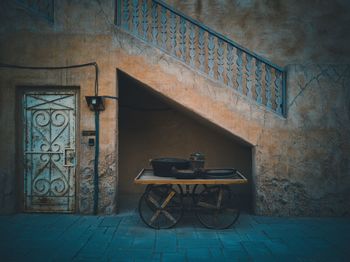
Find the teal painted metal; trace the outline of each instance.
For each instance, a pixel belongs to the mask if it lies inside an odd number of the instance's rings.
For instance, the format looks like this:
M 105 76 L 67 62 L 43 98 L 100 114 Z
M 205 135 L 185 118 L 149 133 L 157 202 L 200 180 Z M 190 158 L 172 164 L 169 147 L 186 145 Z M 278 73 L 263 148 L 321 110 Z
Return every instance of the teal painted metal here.
M 122 6 L 123 10 L 123 14 L 121 18 L 122 24 L 122 28 L 123 28 L 128 31 L 129 29 L 129 16 L 130 18 L 129 11 L 129 0 L 123 0 Z
M 164 50 L 167 49 L 167 11 L 163 6 L 161 9 L 161 33 L 162 47 Z
M 222 40 L 218 39 L 218 47 L 217 51 L 218 67 L 218 79 L 220 82 L 224 82 L 223 74 L 224 72 L 224 53 L 223 44 L 224 44 Z
M 138 0 L 133 0 L 132 3 L 133 12 L 132 19 L 133 28 L 133 32 L 138 35 L 139 33 L 138 34 L 139 22 L 139 7 Z
M 215 49 L 214 51 L 215 45 L 214 40 L 214 36 L 209 34 L 208 39 L 208 68 L 209 72 L 208 73 L 209 77 L 213 78 L 215 77 L 214 72 L 214 55 Z
M 227 57 L 226 55 L 227 63 L 227 84 L 229 87 L 233 87 L 233 68 L 234 60 L 233 62 L 234 57 L 233 53 L 233 49 L 232 45 L 227 45 Z
M 95 150 L 94 171 L 95 171 L 94 180 L 94 205 L 93 210 L 95 215 L 99 214 L 98 213 L 99 199 L 99 174 L 98 170 L 99 166 L 99 113 L 101 113 L 97 110 L 95 110 L 95 137 L 96 141 Z
M 156 3 L 152 3 L 152 43 L 156 45 L 158 44 L 158 5 Z
M 116 15 L 115 18 L 115 23 L 117 26 L 121 26 L 121 1 L 116 1 L 115 10 Z
M 171 54 L 175 56 L 176 56 L 176 44 L 177 46 L 176 37 L 177 24 L 176 21 L 176 15 L 173 13 L 171 13 L 170 17 L 171 19 L 170 28 L 170 32 L 171 50 Z
M 286 117 L 287 117 L 288 112 L 287 111 L 287 92 L 286 88 L 287 82 L 287 74 L 285 70 L 283 73 L 283 78 L 282 76 L 283 81 L 282 84 L 283 86 L 282 91 L 282 95 L 283 103 L 282 101 L 283 107 L 283 116 Z
M 282 102 L 283 102 L 282 95 L 282 77 L 282 73 L 278 71 L 275 74 L 275 96 L 276 110 L 278 114 L 282 114 L 283 107 Z
M 258 59 L 256 62 L 256 68 L 255 72 L 256 80 L 256 96 L 257 96 L 256 100 L 260 105 L 263 102 L 261 94 L 262 90 L 261 81 L 261 73 L 262 75 L 261 63 Z
M 245 94 L 249 97 L 248 98 L 252 99 L 252 78 L 251 80 L 252 76 L 252 57 L 246 54 L 246 87 L 247 93 Z
M 186 25 L 186 21 L 185 19 L 181 17 L 180 20 L 180 45 L 181 61 L 182 59 L 185 63 L 186 61 L 186 31 L 187 33 Z
M 236 61 L 237 69 L 237 77 L 236 75 L 237 88 L 238 92 L 242 94 L 243 92 L 242 80 L 243 68 L 243 64 L 242 55 L 243 51 L 239 49 L 236 49 L 236 53 L 237 57 Z
M 282 68 L 272 63 L 204 25 L 180 12 L 162 1 L 154 0 L 116 0 L 116 5 L 118 10 L 123 10 L 123 14 L 116 12 L 120 17 L 115 20 L 120 22 L 116 24 L 129 33 L 166 52 L 183 62 L 193 69 L 198 70 L 205 74 L 210 78 L 223 84 L 235 91 L 269 110 L 282 116 L 286 116 L 286 71 Z M 150 35 L 147 33 L 148 24 L 152 25 Z M 141 16 L 141 24 L 139 22 Z
M 148 11 L 147 0 L 143 0 L 142 7 L 142 25 L 143 37 L 146 41 L 147 40 L 148 34 L 148 27 L 149 29 L 148 22 L 148 18 L 147 20 L 148 15 Z
M 199 51 L 199 58 L 200 68 L 199 66 L 200 71 L 204 72 L 205 70 L 205 64 L 204 66 L 205 58 L 205 42 L 204 38 L 205 32 L 203 29 L 199 29 L 198 45 Z
M 196 34 L 194 25 L 192 23 L 190 26 L 189 42 L 190 44 L 189 50 L 190 48 L 189 56 L 190 54 L 190 65 L 191 67 L 195 67 L 195 58 L 196 54 L 195 41 Z
M 267 108 L 271 109 L 272 108 L 271 95 L 271 70 L 269 66 L 267 65 L 265 65 L 265 88 L 266 104 Z

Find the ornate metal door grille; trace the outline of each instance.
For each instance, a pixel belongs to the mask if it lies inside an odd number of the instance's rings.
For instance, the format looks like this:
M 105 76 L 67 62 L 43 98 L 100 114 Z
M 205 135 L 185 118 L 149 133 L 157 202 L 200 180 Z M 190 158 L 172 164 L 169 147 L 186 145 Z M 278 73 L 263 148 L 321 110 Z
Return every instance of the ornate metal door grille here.
M 26 211 L 56 212 L 73 212 L 75 207 L 75 168 L 76 164 L 75 147 L 75 140 L 76 126 L 75 122 L 76 108 L 76 96 L 74 91 L 55 92 L 51 91 L 49 92 L 26 92 L 23 97 L 24 113 L 24 205 Z

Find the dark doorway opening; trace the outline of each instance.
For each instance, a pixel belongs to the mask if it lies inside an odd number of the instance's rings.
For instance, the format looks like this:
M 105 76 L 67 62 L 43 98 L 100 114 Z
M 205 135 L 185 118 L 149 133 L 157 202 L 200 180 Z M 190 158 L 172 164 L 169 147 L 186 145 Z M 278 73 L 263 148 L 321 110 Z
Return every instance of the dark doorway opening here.
M 252 187 L 252 147 L 245 142 L 212 123 L 180 105 L 156 92 L 146 85 L 118 70 L 119 102 L 119 182 L 118 186 L 119 198 L 119 212 L 123 213 L 135 210 L 139 199 L 145 188 L 139 185 L 134 185 L 133 180 L 143 168 L 150 168 L 149 160 L 158 157 L 173 157 L 188 158 L 192 152 L 201 152 L 205 154 L 206 159 L 205 168 L 224 167 L 232 167 L 237 169 L 249 179 L 249 185 L 236 185 L 231 188 L 239 195 L 241 208 L 247 212 L 252 212 L 253 208 Z

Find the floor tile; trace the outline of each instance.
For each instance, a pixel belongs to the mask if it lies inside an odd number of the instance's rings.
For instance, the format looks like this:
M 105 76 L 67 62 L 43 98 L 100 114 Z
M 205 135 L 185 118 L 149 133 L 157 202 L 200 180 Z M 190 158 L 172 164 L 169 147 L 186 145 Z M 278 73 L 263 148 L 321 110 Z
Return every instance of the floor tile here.
M 310 261 L 347 261 L 350 256 L 350 218 L 282 218 L 253 216 L 246 214 L 242 215 L 235 226 L 227 230 L 210 230 L 201 226 L 193 215 L 187 215 L 184 221 L 173 228 L 168 230 L 154 230 L 143 224 L 136 212 L 129 212 L 128 214 L 109 216 L 90 216 L 51 214 L 19 214 L 8 216 L 0 216 L 0 248 L 1 260 L 8 261 L 25 261 L 29 257 L 37 261 L 177 261 Z

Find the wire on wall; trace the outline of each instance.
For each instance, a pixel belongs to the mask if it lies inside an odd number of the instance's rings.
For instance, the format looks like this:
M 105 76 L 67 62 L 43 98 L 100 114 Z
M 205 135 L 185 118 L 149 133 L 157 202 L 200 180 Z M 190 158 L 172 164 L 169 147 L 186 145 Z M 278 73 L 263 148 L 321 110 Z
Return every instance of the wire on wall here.
M 99 87 L 98 80 L 99 71 L 98 66 L 96 62 L 92 62 L 90 63 L 80 64 L 65 66 L 52 67 L 46 66 L 39 66 L 41 67 L 33 66 L 28 66 L 16 65 L 12 64 L 0 63 L 0 68 L 7 68 L 18 69 L 37 70 L 58 70 L 69 69 L 80 68 L 84 67 L 93 66 L 95 69 L 95 79 L 94 90 L 95 96 L 98 96 L 98 91 Z

